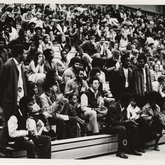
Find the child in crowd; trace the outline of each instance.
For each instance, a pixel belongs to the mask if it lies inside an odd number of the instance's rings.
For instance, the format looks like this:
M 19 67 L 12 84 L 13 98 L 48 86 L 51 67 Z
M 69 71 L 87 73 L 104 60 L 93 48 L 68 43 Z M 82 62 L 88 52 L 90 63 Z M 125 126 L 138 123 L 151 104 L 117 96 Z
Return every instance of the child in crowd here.
M 34 132 L 36 136 L 41 135 L 45 135 L 50 136 L 52 140 L 56 139 L 56 133 L 51 129 L 48 130 L 45 125 L 43 121 L 40 118 L 39 120 L 39 116 L 41 116 L 41 114 L 39 115 L 38 113 L 43 111 L 41 109 L 34 101 L 32 106 L 31 104 L 31 107 L 29 107 L 29 116 L 26 122 L 26 128 L 29 130 Z
M 127 108 L 127 118 L 131 120 L 135 120 L 139 118 L 140 118 L 140 109 L 137 105 L 135 99 L 132 99 L 130 103 Z
M 77 122 L 79 125 L 81 129 L 80 131 L 81 135 L 82 136 L 86 136 L 88 130 L 85 122 L 82 118 L 83 118 L 83 114 L 81 113 L 81 109 L 80 105 L 78 101 L 78 98 L 76 94 L 74 94 L 70 96 L 69 103 L 69 110 L 68 115 L 71 116 L 75 117 L 77 121 Z

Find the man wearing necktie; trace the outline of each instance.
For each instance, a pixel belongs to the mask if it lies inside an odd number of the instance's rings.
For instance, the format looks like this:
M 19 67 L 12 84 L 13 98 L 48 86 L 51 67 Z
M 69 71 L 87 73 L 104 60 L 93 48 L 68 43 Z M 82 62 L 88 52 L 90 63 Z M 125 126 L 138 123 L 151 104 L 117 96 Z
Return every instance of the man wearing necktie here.
M 12 57 L 2 66 L 2 68 L 0 76 L 0 106 L 3 110 L 4 121 L 3 126 L 3 127 L 0 139 L 0 153 L 4 153 L 5 152 L 5 148 L 7 144 L 8 140 L 8 135 L 7 124 L 8 119 L 9 121 L 10 116 L 14 114 L 17 110 L 19 105 L 19 101 L 22 97 L 27 95 L 25 77 L 23 71 L 23 67 L 22 65 L 24 60 L 26 60 L 26 56 L 24 51 L 24 46 L 20 44 L 15 44 L 17 45 L 14 45 L 11 51 L 11 53 Z

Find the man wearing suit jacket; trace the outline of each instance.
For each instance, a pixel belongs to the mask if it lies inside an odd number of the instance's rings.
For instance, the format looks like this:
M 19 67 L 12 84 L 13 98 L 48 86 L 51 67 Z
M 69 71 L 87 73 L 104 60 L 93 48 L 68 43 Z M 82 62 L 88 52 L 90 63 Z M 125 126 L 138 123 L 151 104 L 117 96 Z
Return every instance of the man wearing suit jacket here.
M 130 101 L 131 97 L 132 96 L 128 93 L 123 93 L 121 96 L 119 101 L 117 102 L 116 102 L 109 107 L 106 118 L 107 127 L 106 128 L 106 132 L 110 134 L 118 134 L 118 138 L 119 142 L 118 146 L 118 150 L 116 154 L 118 157 L 127 159 L 129 157 L 123 153 L 127 151 L 130 154 L 141 156 L 142 154 L 137 151 L 139 148 L 139 139 L 138 128 L 135 122 L 134 122 L 130 120 L 126 120 L 127 113 L 126 109 Z M 128 141 L 128 146 L 127 144 Z
M 122 64 L 118 70 L 113 71 L 111 79 L 112 83 L 112 87 L 111 87 L 112 89 L 111 90 L 114 97 L 116 101 L 118 101 L 120 97 L 121 94 L 125 92 L 133 93 L 134 89 L 133 88 L 133 72 L 131 68 L 130 67 L 130 57 L 129 53 L 127 53 L 123 55 L 122 54 L 121 61 Z
M 149 69 L 147 65 L 146 66 L 147 60 L 147 56 L 146 58 L 145 54 L 140 54 L 137 59 L 137 66 L 133 69 L 134 81 L 133 79 L 135 91 L 135 93 L 138 97 L 139 95 L 139 100 L 138 105 L 141 109 L 145 104 L 145 100 L 146 94 L 151 93 L 149 92 L 153 91 L 152 87 L 151 78 L 151 74 Z
M 25 78 L 23 70 L 23 62 L 26 58 L 26 56 L 24 52 L 24 46 L 20 44 L 16 44 L 18 45 L 13 46 L 12 51 L 12 56 L 2 67 L 1 73 L 0 76 L 0 107 L 3 109 L 4 121 L 3 127 L 0 139 L 0 152 L 5 152 L 5 148 L 7 144 L 8 137 L 7 122 L 12 114 L 16 112 L 19 105 L 19 101 L 22 97 L 27 95 Z

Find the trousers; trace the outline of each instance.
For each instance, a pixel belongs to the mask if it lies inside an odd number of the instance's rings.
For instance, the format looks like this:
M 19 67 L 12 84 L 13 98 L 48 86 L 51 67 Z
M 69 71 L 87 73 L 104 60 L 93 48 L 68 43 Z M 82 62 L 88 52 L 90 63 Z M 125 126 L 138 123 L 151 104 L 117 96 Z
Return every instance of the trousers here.
M 38 158 L 49 159 L 51 158 L 51 138 L 48 136 L 44 135 L 40 135 L 36 137 L 32 140 L 33 139 L 26 139 L 22 137 L 21 138 L 17 138 L 15 141 L 15 148 L 21 149 L 25 149 L 27 153 L 27 158 L 34 158 L 36 157 L 36 153 L 38 154 Z

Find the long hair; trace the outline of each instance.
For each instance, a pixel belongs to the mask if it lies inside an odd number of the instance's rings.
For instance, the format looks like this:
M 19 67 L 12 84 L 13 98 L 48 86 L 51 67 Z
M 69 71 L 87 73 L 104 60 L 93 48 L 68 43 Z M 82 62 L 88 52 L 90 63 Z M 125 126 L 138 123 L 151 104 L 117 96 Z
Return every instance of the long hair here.
M 42 55 L 42 52 L 37 51 L 35 54 L 34 58 L 34 62 L 35 66 L 36 67 L 38 63 L 38 58 L 41 53 Z

